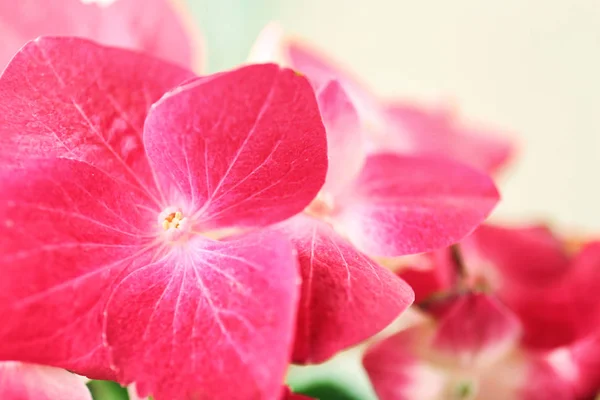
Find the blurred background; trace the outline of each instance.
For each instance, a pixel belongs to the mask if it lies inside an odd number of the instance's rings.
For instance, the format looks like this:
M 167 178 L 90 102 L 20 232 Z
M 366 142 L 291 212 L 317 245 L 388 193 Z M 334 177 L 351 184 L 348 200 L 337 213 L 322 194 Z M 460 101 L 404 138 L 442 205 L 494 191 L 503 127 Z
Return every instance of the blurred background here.
M 520 144 L 520 154 L 501 181 L 503 201 L 494 216 L 497 220 L 511 222 L 542 221 L 576 232 L 600 232 L 600 76 L 600 3 L 596 0 L 462 0 L 446 1 L 436 0 L 177 0 L 186 3 L 193 13 L 193 21 L 203 32 L 207 47 L 207 66 L 210 72 L 233 67 L 244 61 L 255 38 L 267 22 L 277 19 L 288 33 L 313 44 L 351 70 L 375 91 L 383 96 L 430 104 L 451 104 L 464 118 L 477 125 L 510 136 Z M 289 377 L 292 387 L 325 399 L 372 399 L 373 395 L 361 372 L 353 352 L 341 355 L 324 366 L 293 369 Z M 117 394 L 119 388 L 93 383 L 91 389 L 112 391 Z
M 520 144 L 520 155 L 501 183 L 504 200 L 494 216 L 510 221 L 541 220 L 569 229 L 600 233 L 600 78 L 600 3 L 596 0 L 457 0 L 451 1 L 429 0 L 414 1 L 408 0 L 186 0 L 205 36 L 208 48 L 208 66 L 211 71 L 235 66 L 244 60 L 252 43 L 264 24 L 272 20 L 278 20 L 288 33 L 312 43 L 350 69 L 374 90 L 384 96 L 431 104 L 450 103 L 468 120 L 512 137 Z

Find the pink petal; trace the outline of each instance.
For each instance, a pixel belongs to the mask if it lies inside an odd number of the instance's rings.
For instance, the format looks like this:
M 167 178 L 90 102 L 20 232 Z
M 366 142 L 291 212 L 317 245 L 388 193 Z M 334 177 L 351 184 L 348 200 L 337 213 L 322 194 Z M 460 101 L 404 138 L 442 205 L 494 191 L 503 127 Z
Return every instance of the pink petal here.
M 482 362 L 487 363 L 497 359 L 516 346 L 520 333 L 519 322 L 511 312 L 494 297 L 479 293 L 469 293 L 452 300 L 440 317 L 433 344 L 439 351 L 450 354 L 463 365 L 471 365 L 475 362 Z
M 156 59 L 126 50 L 103 47 L 82 39 L 70 38 L 41 38 L 27 44 L 14 58 L 0 79 L 0 160 L 3 164 L 27 159 L 57 156 L 80 160 L 97 167 L 114 177 L 132 185 L 148 187 L 147 191 L 156 195 L 154 179 L 142 144 L 142 130 L 147 111 L 153 102 L 173 86 L 192 76 L 189 72 Z
M 37 365 L 6 361 L 7 362 L 0 362 L 0 398 L 8 400 L 56 400 L 60 399 L 79 400 L 92 400 L 91 394 L 87 388 L 83 379 L 78 376 L 61 369 Z
M 341 85 L 338 81 L 331 81 L 318 93 L 318 101 L 327 134 L 327 141 L 329 162 L 325 186 L 323 190 L 329 193 L 336 193 L 346 186 L 358 174 L 366 158 L 365 144 L 363 140 L 360 121 L 354 106 Z
M 448 379 L 444 371 L 431 365 L 427 361 L 428 348 L 432 333 L 432 325 L 425 323 L 407 329 L 372 345 L 367 351 L 363 359 L 363 365 L 380 400 L 435 400 L 443 398 Z
M 248 236 L 229 242 L 216 242 L 197 236 L 182 247 L 173 249 L 165 256 L 154 263 L 133 271 L 121 281 L 114 291 L 107 308 L 107 339 L 113 350 L 113 355 L 123 383 L 136 382 L 139 395 L 152 394 L 156 400 L 211 398 L 238 400 L 254 399 L 269 400 L 279 396 L 290 356 L 299 286 L 295 260 L 290 244 L 273 236 Z
M 530 362 L 526 371 L 526 378 L 519 389 L 518 394 L 519 399 L 526 400 L 545 400 L 549 399 L 556 400 L 569 400 L 584 399 L 584 397 L 576 397 L 572 389 L 568 383 L 558 375 L 555 369 L 543 359 L 538 359 Z
M 600 323 L 600 304 L 597 297 L 600 292 L 600 242 L 591 242 L 574 259 L 570 265 L 568 273 L 557 282 L 543 287 L 530 286 L 528 295 L 515 298 L 506 298 L 507 302 L 521 320 L 525 330 L 524 342 L 526 346 L 538 349 L 551 349 L 569 344 L 584 338 L 598 330 Z
M 569 268 L 569 261 L 563 244 L 546 226 L 535 226 L 519 228 L 510 228 L 488 225 L 482 225 L 470 236 L 465 239 L 461 245 L 466 266 L 471 272 L 487 278 L 487 283 L 493 287 L 496 293 L 505 293 L 519 291 L 528 291 L 530 287 L 545 286 L 562 278 Z
M 456 266 L 451 256 L 451 252 L 446 249 L 411 257 L 419 257 L 414 261 L 420 264 L 414 266 L 409 264 L 397 272 L 398 276 L 405 280 L 415 292 L 415 303 L 418 304 L 429 299 L 436 294 L 443 293 L 454 287 L 457 281 Z
M 282 69 L 272 64 L 247 66 L 233 71 L 199 79 L 174 90 L 157 103 L 146 121 L 144 139 L 150 159 L 165 189 L 191 200 L 190 207 L 198 209 L 199 223 L 203 230 L 238 226 L 262 226 L 285 219 L 301 211 L 312 200 L 323 185 L 327 167 L 326 138 L 315 97 L 306 79 L 288 69 Z
M 300 215 L 280 225 L 277 229 L 291 239 L 297 250 L 302 278 L 302 289 L 295 341 L 293 360 L 299 363 L 316 363 L 324 361 L 336 353 L 373 335 L 385 327 L 412 303 L 414 296 L 410 287 L 388 270 L 380 266 L 355 249 L 341 237 L 327 224 L 308 216 Z
M 106 7 L 85 4 L 80 0 L 22 0 L 15 2 L 3 1 L 0 5 L 0 36 L 2 40 L 0 51 L 0 71 L 6 65 L 14 54 L 27 42 L 43 35 L 77 36 L 94 40 L 107 45 L 123 47 L 139 50 L 184 66 L 191 66 L 192 52 L 190 41 L 179 17 L 168 0 L 118 0 Z
M 385 118 L 384 109 L 380 106 L 379 101 L 370 91 L 349 72 L 345 70 L 334 62 L 315 50 L 308 47 L 297 42 L 290 42 L 283 45 L 284 49 L 284 53 L 287 57 L 292 67 L 306 75 L 317 92 L 322 89 L 332 80 L 338 80 L 347 92 L 362 119 L 371 123 L 378 123 Z
M 1 177 L 0 206 L 0 268 L 2 272 L 0 283 L 0 314 L 4 316 L 0 331 L 0 358 L 60 366 L 97 379 L 112 377 L 102 336 L 102 307 L 104 293 L 121 270 L 142 255 L 149 239 L 143 236 L 148 219 L 155 223 L 155 217 L 150 217 L 142 207 L 149 202 L 148 198 L 129 188 L 123 190 L 123 184 L 95 168 L 77 161 L 58 159 L 52 162 L 34 166 L 27 171 L 5 170 Z
M 377 154 L 367 158 L 365 165 L 350 191 L 343 196 L 339 196 L 340 212 L 335 218 L 341 225 L 340 230 L 345 232 L 355 245 L 369 255 L 384 256 L 395 256 L 428 251 L 447 246 L 458 241 L 468 234 L 489 215 L 499 199 L 499 195 L 490 177 L 473 169 L 445 159 L 406 157 L 390 154 Z
M 578 394 L 581 398 L 590 398 L 600 390 L 600 329 L 595 334 L 580 341 L 571 347 L 570 352 L 573 362 L 577 370 L 577 374 L 574 385 Z
M 427 110 L 410 105 L 402 104 L 388 106 L 386 113 L 389 119 L 389 128 L 384 142 L 379 144 L 382 151 L 396 150 L 404 153 L 430 155 L 445 156 L 485 171 L 494 172 L 506 163 L 514 152 L 513 144 L 507 139 L 492 135 L 463 128 L 453 119 L 448 117 L 447 113 Z

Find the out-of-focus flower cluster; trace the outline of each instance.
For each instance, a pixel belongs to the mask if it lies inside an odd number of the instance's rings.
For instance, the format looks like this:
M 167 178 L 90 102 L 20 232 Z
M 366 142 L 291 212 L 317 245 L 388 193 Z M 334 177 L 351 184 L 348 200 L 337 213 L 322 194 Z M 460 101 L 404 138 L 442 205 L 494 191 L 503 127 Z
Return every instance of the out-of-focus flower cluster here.
M 544 227 L 513 229 L 481 225 L 500 199 L 493 178 L 515 151 L 508 140 L 472 129 L 447 110 L 431 110 L 381 100 L 348 74 L 306 46 L 287 40 L 277 25 L 268 26 L 258 39 L 245 66 L 211 75 L 195 75 L 201 48 L 182 22 L 180 12 L 165 0 L 118 0 L 110 5 L 83 4 L 78 0 L 26 1 L 15 4 L 0 0 L 2 34 L 0 92 L 0 271 L 0 313 L 5 317 L 0 332 L 0 398 L 12 399 L 90 399 L 84 379 L 71 373 L 130 385 L 131 398 L 261 400 L 306 398 L 283 386 L 287 365 L 318 363 L 377 334 L 416 301 L 420 321 L 371 345 L 364 357 L 365 367 L 381 399 L 587 399 L 598 387 L 598 307 L 595 295 L 600 287 L 600 245 L 568 246 Z

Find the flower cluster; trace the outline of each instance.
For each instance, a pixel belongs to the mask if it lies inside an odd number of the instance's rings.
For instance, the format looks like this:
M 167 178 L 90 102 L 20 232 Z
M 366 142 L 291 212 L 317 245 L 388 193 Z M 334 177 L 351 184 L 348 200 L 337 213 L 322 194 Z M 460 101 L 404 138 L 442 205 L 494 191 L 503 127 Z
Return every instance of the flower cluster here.
M 445 110 L 430 111 L 380 100 L 349 75 L 304 46 L 285 40 L 276 26 L 269 26 L 257 41 L 247 65 L 212 75 L 197 75 L 201 50 L 167 0 L 118 0 L 111 5 L 83 4 L 79 1 L 33 0 L 14 4 L 1 1 L 2 35 L 9 38 L 0 51 L 0 175 L 0 315 L 5 316 L 0 331 L 0 397 L 10 399 L 90 399 L 83 376 L 130 385 L 132 395 L 160 400 L 189 399 L 265 400 L 306 398 L 283 386 L 288 364 L 318 363 L 375 335 L 405 311 L 416 299 L 424 321 L 373 346 L 365 356 L 365 366 L 382 400 L 441 398 L 458 390 L 463 399 L 484 388 L 491 367 L 520 368 L 535 377 L 509 385 L 512 392 L 534 382 L 527 393 L 549 393 L 537 388 L 552 384 L 553 398 L 561 399 L 566 387 L 584 396 L 597 384 L 598 314 L 594 303 L 599 247 L 591 244 L 574 256 L 545 229 L 511 230 L 484 225 L 469 236 L 489 215 L 500 198 L 491 177 L 514 152 L 509 141 L 476 133 Z

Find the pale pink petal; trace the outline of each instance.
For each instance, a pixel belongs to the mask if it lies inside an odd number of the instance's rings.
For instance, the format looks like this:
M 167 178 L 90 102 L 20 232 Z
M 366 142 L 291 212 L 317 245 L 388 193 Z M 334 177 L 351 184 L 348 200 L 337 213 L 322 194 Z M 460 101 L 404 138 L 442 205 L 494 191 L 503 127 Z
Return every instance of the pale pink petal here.
M 162 61 L 130 51 L 103 47 L 83 39 L 69 38 L 41 38 L 26 45 L 12 61 L 0 79 L 0 163 L 20 163 L 26 159 L 58 156 L 82 161 L 95 166 L 127 184 L 146 187 L 149 192 L 157 196 L 154 180 L 142 143 L 142 130 L 147 111 L 153 103 L 172 87 L 191 77 L 191 73 Z
M 518 391 L 518 398 L 521 400 L 569 400 L 588 399 L 584 397 L 577 397 L 570 386 L 567 381 L 562 378 L 552 366 L 543 359 L 534 360 L 530 362 L 526 371 L 526 377 Z
M 464 366 L 489 363 L 495 361 L 516 346 L 521 333 L 518 320 L 508 309 L 492 296 L 480 293 L 467 293 L 449 301 L 439 319 L 437 330 L 432 344 L 439 351 L 451 355 L 459 364 Z
M 15 2 L 4 1 L 0 2 L 0 36 L 2 40 L 0 51 L 0 71 L 4 68 L 13 55 L 27 42 L 43 35 L 77 36 L 94 40 L 106 45 L 124 47 L 139 50 L 187 67 L 192 66 L 192 46 L 181 20 L 168 0 L 117 0 L 106 8 L 95 4 L 85 4 L 80 0 L 20 0 Z M 75 65 L 77 61 L 69 60 Z
M 293 361 L 299 363 L 315 363 L 322 362 L 336 353 L 373 335 L 389 324 L 412 303 L 414 296 L 409 286 L 391 272 L 380 266 L 358 251 L 341 237 L 326 223 L 305 215 L 299 215 L 275 228 L 291 239 L 298 252 L 302 282 L 302 288 L 296 334 Z
M 477 132 L 461 127 L 458 122 L 448 116 L 446 112 L 426 109 L 406 104 L 389 105 L 385 111 L 389 120 L 389 124 L 379 148 L 383 151 L 395 150 L 403 153 L 445 156 L 489 172 L 494 172 L 506 163 L 514 152 L 513 144 L 507 139 L 487 133 Z
M 600 330 L 596 334 L 582 340 L 572 346 L 569 350 L 573 363 L 576 368 L 576 376 L 572 383 L 578 395 L 582 398 L 592 397 L 600 391 Z
M 443 399 L 448 381 L 445 371 L 428 363 L 426 356 L 433 331 L 431 324 L 423 323 L 403 331 L 372 345 L 367 351 L 363 359 L 363 364 L 374 388 L 380 400 L 434 400 Z
M 330 81 L 318 94 L 318 102 L 327 134 L 327 141 L 329 162 L 326 180 L 323 190 L 330 194 L 335 194 L 348 185 L 361 169 L 366 156 L 365 145 L 362 135 L 361 123 L 354 106 L 341 85 L 338 81 Z
M 283 49 L 284 32 L 281 24 L 275 21 L 271 21 L 261 31 L 253 44 L 246 61 L 248 63 L 253 63 L 284 62 Z
M 155 216 L 149 217 L 146 207 L 150 199 L 130 188 L 123 190 L 123 184 L 95 168 L 77 161 L 59 159 L 49 163 L 32 166 L 27 170 L 4 170 L 1 177 L 0 206 L 0 268 L 2 272 L 0 283 L 0 314 L 4 316 L 0 329 L 0 359 L 16 360 L 60 366 L 97 379 L 112 378 L 102 337 L 102 305 L 106 291 L 119 273 L 144 253 L 144 249 L 150 245 L 149 238 L 143 235 L 147 228 L 146 221 L 156 222 Z
M 83 379 L 76 375 L 61 369 L 31 364 L 27 364 L 16 362 L 6 361 L 0 363 L 0 398 L 8 400 L 57 400 L 61 399 L 78 400 L 92 400 L 91 394 L 87 388 Z
M 280 221 L 299 212 L 310 203 L 324 183 L 327 166 L 325 133 L 314 94 L 306 79 L 287 69 L 282 69 L 272 64 L 249 66 L 193 81 L 174 90 L 155 105 L 146 121 L 144 139 L 149 157 L 166 191 L 177 193 L 190 201 L 189 207 L 196 210 L 201 230 L 240 226 L 261 226 Z
M 350 73 L 339 66 L 337 64 L 315 50 L 298 42 L 291 41 L 283 44 L 284 50 L 284 55 L 289 61 L 291 66 L 307 76 L 315 89 L 320 90 L 332 80 L 338 80 L 344 88 L 357 109 L 358 113 L 363 121 L 367 121 L 371 124 L 376 124 L 383 123 L 386 116 L 384 110 L 379 104 L 379 100 Z
M 474 230 L 490 214 L 500 197 L 490 177 L 473 169 L 446 159 L 410 157 L 391 154 L 378 154 L 368 157 L 363 169 L 350 190 L 338 199 L 339 212 L 334 217 L 342 230 L 360 250 L 374 256 L 395 256 L 428 251 L 447 246 L 460 240 Z
M 121 281 L 114 291 L 107 308 L 107 340 L 113 351 L 113 355 L 122 383 L 136 382 L 139 396 L 152 395 L 157 400 L 212 398 L 235 400 L 270 400 L 278 397 L 290 357 L 299 288 L 296 263 L 290 243 L 269 235 L 243 237 L 229 242 L 215 242 L 196 235 L 185 246 L 172 248 L 169 253 L 154 263 L 133 271 Z

